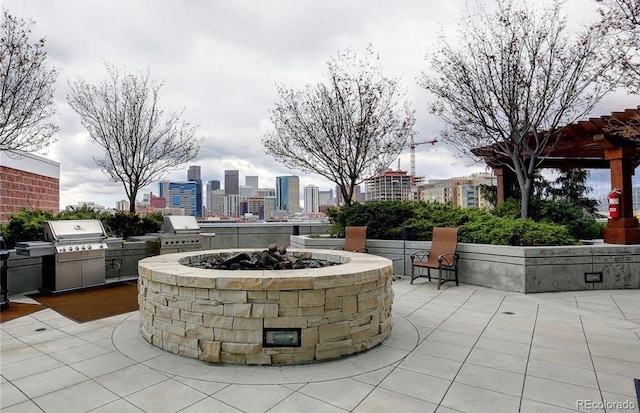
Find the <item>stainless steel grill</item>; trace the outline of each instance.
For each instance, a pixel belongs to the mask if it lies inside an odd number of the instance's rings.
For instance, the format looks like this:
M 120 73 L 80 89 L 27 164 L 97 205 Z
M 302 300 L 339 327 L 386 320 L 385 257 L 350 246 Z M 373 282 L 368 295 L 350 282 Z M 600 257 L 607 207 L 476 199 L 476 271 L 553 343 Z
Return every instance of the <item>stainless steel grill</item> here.
M 215 237 L 215 233 L 209 233 L 205 234 L 201 233 L 201 229 L 195 217 L 191 216 L 164 216 L 163 225 L 163 231 L 159 233 L 153 233 L 140 236 L 130 237 L 129 240 L 134 241 L 144 241 L 146 244 L 146 256 L 154 256 L 160 254 L 165 254 L 182 252 L 197 251 L 201 250 L 205 247 L 209 247 L 210 242 L 210 238 Z
M 161 254 L 202 250 L 203 241 L 204 237 L 198 224 L 194 216 L 164 216 L 163 227 L 163 232 L 159 235 L 160 253 Z
M 106 242 L 107 236 L 101 221 L 97 220 L 66 220 L 62 221 L 46 221 L 44 225 L 44 241 L 34 241 L 18 243 L 16 247 L 16 254 L 33 257 L 42 257 L 42 266 L 43 270 L 42 279 L 43 289 L 49 291 L 56 291 L 87 287 L 105 282 L 105 251 L 108 247 Z

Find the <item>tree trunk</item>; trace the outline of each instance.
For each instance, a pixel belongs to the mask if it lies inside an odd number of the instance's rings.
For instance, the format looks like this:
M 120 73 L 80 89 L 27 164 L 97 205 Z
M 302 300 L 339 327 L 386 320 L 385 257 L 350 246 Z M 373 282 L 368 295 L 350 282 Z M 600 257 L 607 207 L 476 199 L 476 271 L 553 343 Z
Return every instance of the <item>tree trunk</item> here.
M 533 177 L 529 176 L 524 178 L 524 184 L 521 188 L 521 218 L 529 218 L 530 214 L 530 210 L 531 198 L 533 186 Z

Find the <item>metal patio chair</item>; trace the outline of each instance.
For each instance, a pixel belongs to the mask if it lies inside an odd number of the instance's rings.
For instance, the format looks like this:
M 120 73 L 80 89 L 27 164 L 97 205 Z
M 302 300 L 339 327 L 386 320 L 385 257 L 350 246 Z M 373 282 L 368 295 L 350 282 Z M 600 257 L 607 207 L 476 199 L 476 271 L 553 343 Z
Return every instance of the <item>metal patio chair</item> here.
M 347 226 L 345 229 L 345 240 L 343 249 L 344 251 L 359 252 L 368 252 L 366 246 L 366 236 L 367 226 Z
M 456 285 L 459 285 L 458 276 L 458 260 L 459 256 L 456 251 L 458 242 L 457 238 L 458 228 L 435 227 L 433 230 L 432 242 L 430 250 L 418 250 L 413 252 L 411 256 L 411 285 L 415 279 L 421 277 L 427 277 L 431 281 L 430 269 L 438 269 L 438 290 L 443 283 L 455 281 Z M 423 273 L 426 268 L 426 274 Z

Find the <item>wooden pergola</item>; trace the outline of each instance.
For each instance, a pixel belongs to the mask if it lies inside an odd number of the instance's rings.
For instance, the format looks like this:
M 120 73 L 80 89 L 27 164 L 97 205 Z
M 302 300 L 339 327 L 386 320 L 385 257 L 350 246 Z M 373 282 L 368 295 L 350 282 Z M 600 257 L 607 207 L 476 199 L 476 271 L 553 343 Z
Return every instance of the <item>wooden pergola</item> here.
M 620 218 L 609 220 L 604 232 L 604 242 L 616 244 L 640 244 L 640 228 L 638 219 L 633 216 L 632 189 L 632 176 L 636 167 L 640 164 L 640 107 L 631 109 L 567 125 L 555 131 L 558 135 L 544 152 L 540 167 L 545 168 L 571 169 L 575 168 L 588 169 L 610 169 L 612 189 L 616 188 L 621 191 L 620 208 Z M 488 165 L 493 168 L 497 179 L 498 204 L 502 202 L 509 196 L 508 190 L 515 181 L 515 174 L 504 164 L 509 162 L 509 158 L 497 153 L 493 145 L 472 150 L 475 155 L 483 158 Z

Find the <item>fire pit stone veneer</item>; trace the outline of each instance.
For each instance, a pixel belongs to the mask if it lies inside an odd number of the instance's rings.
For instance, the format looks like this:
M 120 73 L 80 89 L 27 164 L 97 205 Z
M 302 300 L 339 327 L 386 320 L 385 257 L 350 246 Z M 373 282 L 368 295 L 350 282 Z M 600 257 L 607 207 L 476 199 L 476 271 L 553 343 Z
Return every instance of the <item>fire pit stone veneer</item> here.
M 291 270 L 217 270 L 193 268 L 184 265 L 207 257 L 254 251 L 234 249 L 191 252 L 156 256 L 139 261 L 139 291 L 140 329 L 142 337 L 152 345 L 174 353 L 211 362 L 256 365 L 306 363 L 334 359 L 367 350 L 381 343 L 390 333 L 392 327 L 391 310 L 393 300 L 392 279 L 392 262 L 385 258 L 368 254 L 329 250 L 288 250 L 287 255 L 340 262 L 342 264 L 322 268 Z M 278 346 L 280 342 L 267 342 L 263 336 L 265 330 L 286 335 L 290 332 L 298 339 L 297 343 Z

